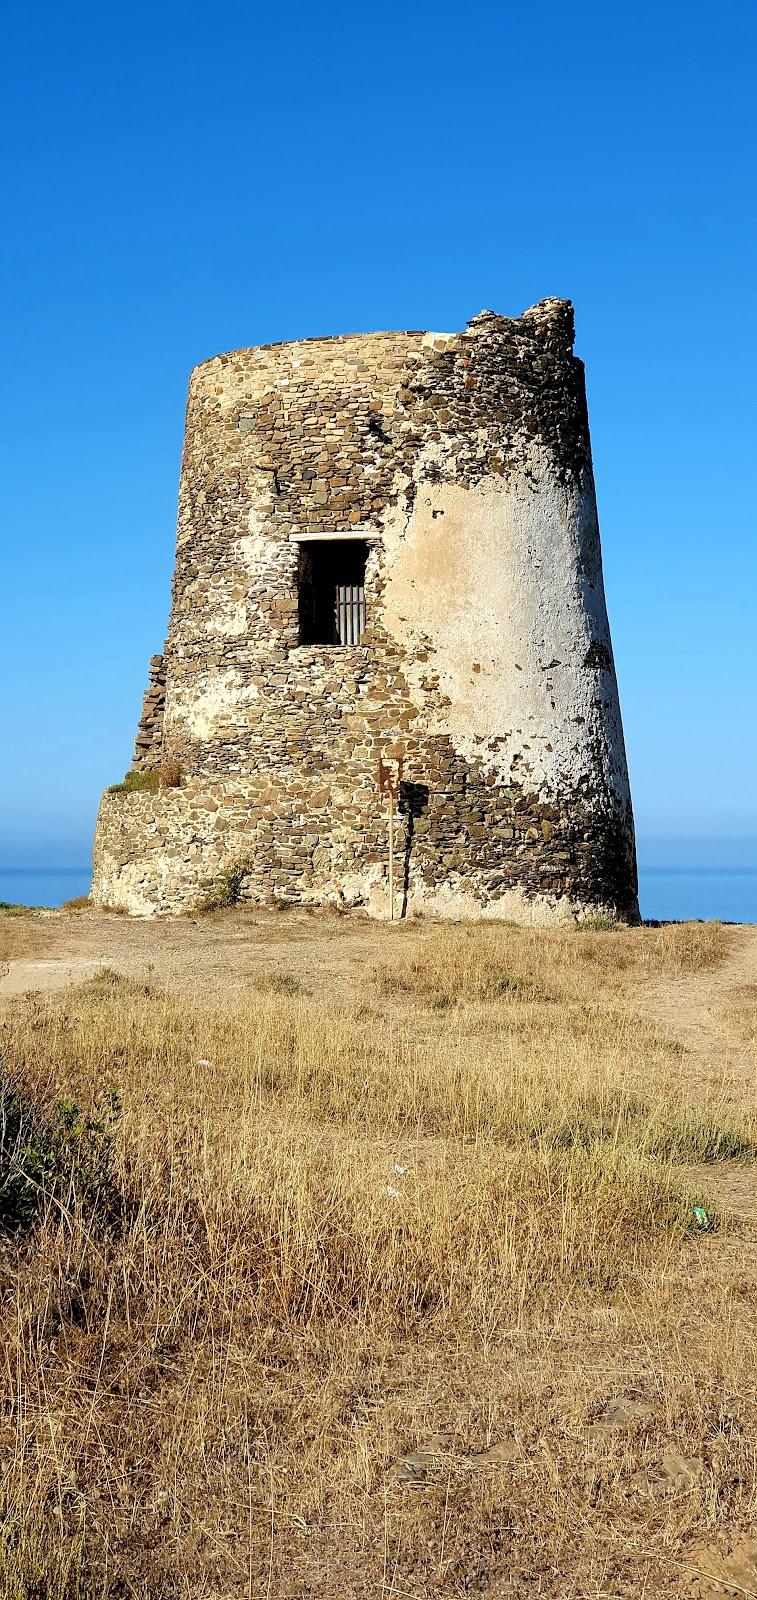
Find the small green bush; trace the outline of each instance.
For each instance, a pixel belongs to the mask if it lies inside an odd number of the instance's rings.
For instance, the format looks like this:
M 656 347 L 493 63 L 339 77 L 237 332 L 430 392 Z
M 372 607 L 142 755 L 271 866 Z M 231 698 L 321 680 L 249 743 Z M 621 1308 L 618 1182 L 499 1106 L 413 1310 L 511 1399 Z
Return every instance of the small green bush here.
M 162 790 L 181 787 L 182 773 L 179 762 L 173 756 L 165 755 L 160 767 L 137 771 L 131 770 L 125 776 L 122 782 L 108 787 L 106 793 L 113 794 L 143 792 L 156 793 Z
M 11 1233 L 29 1227 L 44 1201 L 65 1195 L 67 1205 L 85 1199 L 100 1206 L 107 1216 L 113 1212 L 112 1140 L 114 1123 L 120 1113 L 120 1103 L 114 1094 L 103 1095 L 98 1116 L 86 1117 L 72 1100 L 64 1099 L 47 1108 L 34 1107 L 0 1067 L 0 1229 Z
M 157 991 L 153 981 L 155 967 L 149 963 L 144 980 L 131 977 L 121 973 L 107 965 L 101 966 L 87 979 L 77 986 L 79 992 L 97 1000 L 102 999 L 108 1000 L 119 997 L 153 998 Z
M 157 793 L 160 788 L 160 769 L 151 769 L 146 771 L 129 771 L 121 782 L 108 787 L 106 793 L 113 794 L 142 792 Z
M 236 861 L 230 864 L 205 894 L 196 908 L 198 913 L 203 914 L 236 906 L 240 901 L 242 884 L 249 870 L 247 862 Z

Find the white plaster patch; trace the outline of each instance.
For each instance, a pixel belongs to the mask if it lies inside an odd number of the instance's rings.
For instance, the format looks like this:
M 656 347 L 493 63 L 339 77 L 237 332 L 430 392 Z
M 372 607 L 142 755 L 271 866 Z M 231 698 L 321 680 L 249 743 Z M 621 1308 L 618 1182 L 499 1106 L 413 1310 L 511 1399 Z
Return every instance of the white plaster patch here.
M 225 637 L 239 637 L 247 631 L 247 601 L 243 597 L 235 601 L 230 599 L 226 600 L 218 605 L 210 614 L 210 624 L 218 636 Z
M 185 679 L 176 688 L 170 704 L 166 709 L 165 734 L 166 745 L 170 747 L 171 736 L 179 727 L 187 732 L 192 740 L 202 741 L 215 737 L 224 730 L 231 731 L 248 726 L 248 710 L 259 699 L 257 686 L 245 682 L 240 673 L 228 669 L 211 675 L 198 675 L 188 684 Z
M 428 731 L 449 736 L 458 752 L 504 782 L 517 781 L 532 793 L 558 794 L 585 774 L 598 778 L 598 761 L 608 788 L 623 806 L 628 802 L 628 785 L 615 674 L 611 664 L 599 671 L 584 664 L 591 646 L 599 646 L 611 663 L 608 624 L 598 558 L 598 535 L 593 485 L 572 492 L 555 480 L 546 462 L 534 461 L 535 486 L 490 478 L 476 488 L 420 481 L 410 523 L 396 519 L 386 525 L 386 582 L 383 621 L 408 656 L 406 674 L 414 700 L 429 722 Z M 435 673 L 450 705 L 431 714 L 424 682 Z M 430 654 L 427 663 L 412 659 L 425 645 Z
M 96 876 L 92 892 L 95 903 L 139 917 L 150 917 L 161 914 L 173 914 L 182 909 L 188 909 L 198 897 L 197 891 L 188 886 L 186 872 L 181 862 L 169 862 L 154 855 L 149 863 L 149 871 L 145 871 L 145 864 L 104 862 Z
M 528 895 L 518 887 L 498 891 L 497 897 L 483 905 L 462 881 L 458 887 L 453 884 L 444 885 L 434 891 L 424 888 L 421 892 L 409 893 L 406 915 L 429 915 L 451 920 L 509 920 L 520 926 L 542 927 L 546 926 L 572 924 L 586 916 L 614 915 L 612 908 L 581 902 L 565 897 L 557 898 L 544 894 Z
M 249 489 L 251 501 L 246 521 L 247 531 L 234 541 L 233 547 L 238 563 L 253 579 L 270 566 L 272 549 L 268 519 L 269 515 L 270 481 L 267 475 L 257 474 L 257 483 Z

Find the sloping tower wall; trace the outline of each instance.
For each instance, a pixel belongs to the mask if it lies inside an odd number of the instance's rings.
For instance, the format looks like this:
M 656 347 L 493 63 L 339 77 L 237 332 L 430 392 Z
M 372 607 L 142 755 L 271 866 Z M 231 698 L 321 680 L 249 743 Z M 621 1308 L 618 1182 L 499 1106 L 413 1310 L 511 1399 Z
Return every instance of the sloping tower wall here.
M 154 658 L 135 755 L 138 770 L 169 764 L 182 774 L 179 787 L 103 796 L 95 840 L 95 899 L 139 913 L 190 909 L 231 864 L 244 868 L 242 892 L 248 899 L 386 906 L 387 826 L 376 783 L 379 753 L 404 757 L 398 845 L 399 899 L 403 909 L 543 920 L 595 913 L 637 915 L 633 824 L 617 690 L 606 611 L 582 365 L 574 356 L 572 306 L 548 299 L 514 320 L 483 312 L 460 334 L 392 333 L 297 342 L 224 354 L 194 369 L 189 388 L 170 627 L 163 657 Z M 362 581 L 359 642 L 344 645 L 318 635 L 312 572 L 338 577 L 341 562 L 351 582 Z

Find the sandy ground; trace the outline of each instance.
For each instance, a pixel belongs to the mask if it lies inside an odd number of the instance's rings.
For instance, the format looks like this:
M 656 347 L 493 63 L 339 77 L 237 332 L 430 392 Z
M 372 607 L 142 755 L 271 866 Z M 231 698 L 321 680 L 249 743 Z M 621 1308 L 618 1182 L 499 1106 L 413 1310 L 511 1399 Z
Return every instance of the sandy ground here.
M 362 968 L 374 966 L 411 933 L 414 939 L 433 936 L 434 924 L 413 921 L 384 923 L 356 914 L 263 911 L 223 913 L 198 919 L 135 919 L 103 912 L 45 912 L 34 917 L 13 920 L 19 954 L 0 964 L 0 997 L 32 991 L 49 992 L 86 979 L 104 964 L 133 979 L 156 974 L 165 985 L 192 992 L 212 986 L 239 990 L 268 974 L 290 972 L 307 988 L 326 996 L 344 996 Z

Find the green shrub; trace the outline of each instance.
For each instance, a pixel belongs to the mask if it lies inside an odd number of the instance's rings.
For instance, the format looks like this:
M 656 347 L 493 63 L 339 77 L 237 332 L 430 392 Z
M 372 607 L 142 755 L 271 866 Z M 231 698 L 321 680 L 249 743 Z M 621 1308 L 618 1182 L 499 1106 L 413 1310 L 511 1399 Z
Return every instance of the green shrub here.
M 73 1101 L 64 1098 L 46 1109 L 33 1105 L 0 1067 L 0 1229 L 12 1233 L 29 1226 L 44 1201 L 64 1197 L 69 1206 L 83 1199 L 104 1206 L 105 1215 L 113 1212 L 112 1144 L 114 1123 L 121 1111 L 116 1095 L 103 1095 L 99 1116 L 87 1118 Z
M 131 977 L 119 972 L 110 966 L 104 965 L 95 970 L 90 977 L 77 986 L 78 991 L 89 998 L 97 1000 L 108 1000 L 118 996 L 138 999 L 154 997 L 157 991 L 154 981 L 154 967 L 152 963 L 148 963 L 144 979 Z
M 218 910 L 227 909 L 237 905 L 240 901 L 242 884 L 249 870 L 248 863 L 239 861 L 230 864 L 201 899 L 196 909 L 198 913 L 205 914 Z
M 113 794 L 141 792 L 156 793 L 165 789 L 181 787 L 182 773 L 180 765 L 174 757 L 167 755 L 163 760 L 160 767 L 137 771 L 131 770 L 125 776 L 122 782 L 108 787 L 106 793 Z
M 112 794 L 142 792 L 157 793 L 160 788 L 160 772 L 157 768 L 144 771 L 129 771 L 125 776 L 122 782 L 109 786 L 106 792 Z

